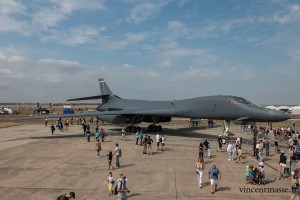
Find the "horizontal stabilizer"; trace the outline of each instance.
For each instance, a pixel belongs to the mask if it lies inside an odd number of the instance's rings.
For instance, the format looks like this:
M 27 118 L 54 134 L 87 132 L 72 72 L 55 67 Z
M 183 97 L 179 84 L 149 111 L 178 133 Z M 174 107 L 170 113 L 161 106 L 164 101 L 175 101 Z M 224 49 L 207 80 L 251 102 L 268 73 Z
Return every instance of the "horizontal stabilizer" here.
M 91 100 L 105 98 L 107 98 L 111 95 L 107 94 L 105 95 L 98 95 L 96 96 L 84 97 L 72 99 L 66 100 L 69 101 L 76 101 L 87 100 Z

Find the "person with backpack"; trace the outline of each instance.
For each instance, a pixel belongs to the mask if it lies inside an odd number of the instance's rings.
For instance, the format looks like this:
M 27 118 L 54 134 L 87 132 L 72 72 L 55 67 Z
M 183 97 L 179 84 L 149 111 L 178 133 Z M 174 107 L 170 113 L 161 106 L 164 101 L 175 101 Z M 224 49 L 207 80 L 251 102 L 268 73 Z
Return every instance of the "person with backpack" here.
M 75 198 L 75 192 L 70 192 L 70 193 L 63 195 L 59 195 L 61 196 L 57 197 L 57 200 L 68 200 L 73 198 L 74 200 Z
M 117 142 L 116 145 L 115 151 L 113 155 L 117 154 L 116 155 L 116 168 L 120 168 L 120 157 L 122 156 L 121 149 L 118 144 Z
M 117 189 L 118 195 L 117 193 L 118 199 L 119 200 L 127 200 L 127 194 L 125 194 L 130 192 L 127 187 L 126 184 L 126 177 L 127 176 L 123 175 L 122 174 L 121 179 L 118 183 L 117 185 Z

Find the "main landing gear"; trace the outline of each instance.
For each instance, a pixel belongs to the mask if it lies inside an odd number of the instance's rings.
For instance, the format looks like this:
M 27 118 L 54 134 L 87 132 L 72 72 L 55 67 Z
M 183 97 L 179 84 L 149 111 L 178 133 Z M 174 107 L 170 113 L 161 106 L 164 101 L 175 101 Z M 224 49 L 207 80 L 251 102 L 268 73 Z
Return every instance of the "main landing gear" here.
M 127 126 L 126 128 L 126 132 L 130 132 L 135 133 L 140 130 L 141 130 L 141 127 L 137 126 L 129 125 L 131 126 Z
M 152 124 L 148 126 L 148 131 L 154 132 L 158 131 L 162 131 L 162 126 L 153 124 Z

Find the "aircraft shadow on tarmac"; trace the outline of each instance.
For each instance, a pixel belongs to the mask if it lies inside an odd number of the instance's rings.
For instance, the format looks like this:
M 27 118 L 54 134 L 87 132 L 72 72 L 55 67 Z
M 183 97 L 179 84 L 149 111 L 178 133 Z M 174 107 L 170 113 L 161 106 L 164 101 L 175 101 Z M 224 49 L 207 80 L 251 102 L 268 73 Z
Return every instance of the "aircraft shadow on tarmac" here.
M 86 137 L 81 134 L 68 134 L 64 135 L 58 134 L 60 135 L 54 135 L 44 136 L 40 136 L 28 137 L 31 139 L 51 139 L 66 138 L 78 138 L 82 137 L 80 138 Z M 91 142 L 92 142 L 94 138 L 91 138 Z

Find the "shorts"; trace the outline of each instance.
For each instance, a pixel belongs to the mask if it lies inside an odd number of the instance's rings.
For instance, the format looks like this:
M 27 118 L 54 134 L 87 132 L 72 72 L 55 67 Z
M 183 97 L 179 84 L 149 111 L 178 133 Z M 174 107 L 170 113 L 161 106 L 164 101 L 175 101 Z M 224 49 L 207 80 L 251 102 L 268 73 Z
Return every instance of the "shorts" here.
M 286 167 L 286 164 L 282 163 L 280 163 L 280 167 Z
M 218 183 L 218 179 L 210 179 L 211 186 L 212 185 L 217 185 Z

